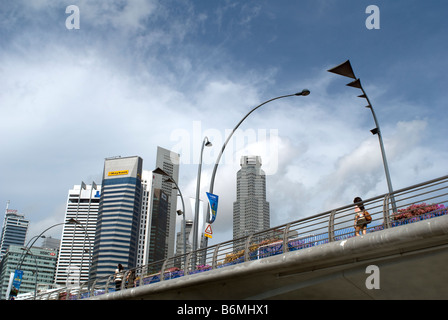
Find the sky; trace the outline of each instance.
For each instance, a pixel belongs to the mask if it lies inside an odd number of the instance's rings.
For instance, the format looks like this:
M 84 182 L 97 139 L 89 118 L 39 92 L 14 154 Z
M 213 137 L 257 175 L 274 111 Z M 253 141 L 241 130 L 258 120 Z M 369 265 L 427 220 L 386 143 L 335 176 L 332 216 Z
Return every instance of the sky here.
M 446 0 L 368 0 L 256 0 L 235 1 L 229 0 L 78 0 L 2 1 L 0 8 L 0 163 L 0 206 L 16 209 L 30 220 L 29 238 L 64 219 L 68 190 L 82 182 L 100 184 L 105 157 L 140 155 L 145 170 L 154 170 L 157 145 L 181 154 L 179 184 L 184 198 L 194 197 L 201 144 L 206 135 L 214 145 L 204 150 L 201 183 L 201 198 L 206 201 L 213 165 L 228 134 L 251 109 L 269 99 L 310 89 L 311 95 L 289 97 L 270 102 L 254 112 L 242 123 L 225 150 L 216 175 L 214 191 L 219 197 L 218 214 L 213 226 L 212 244 L 232 239 L 232 210 L 236 195 L 236 175 L 241 155 L 261 155 L 266 177 L 272 227 L 352 203 L 355 195 L 366 199 L 388 192 L 378 138 L 369 132 L 376 126 L 365 99 L 358 98 L 361 90 L 345 86 L 352 80 L 326 71 L 349 59 L 371 102 L 379 121 L 394 190 L 446 175 L 448 77 Z M 60 239 L 62 229 L 53 228 L 46 234 Z M 191 208 L 187 205 L 187 219 L 192 217 Z M 72 12 L 70 4 L 79 9 Z

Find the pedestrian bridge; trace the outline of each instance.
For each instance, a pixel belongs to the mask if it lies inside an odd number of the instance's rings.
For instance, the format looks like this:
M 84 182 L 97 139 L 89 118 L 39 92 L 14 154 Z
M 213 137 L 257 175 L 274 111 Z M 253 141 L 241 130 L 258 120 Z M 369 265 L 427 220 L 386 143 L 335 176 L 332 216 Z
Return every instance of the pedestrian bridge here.
M 122 284 L 121 290 L 115 292 L 112 276 L 75 288 L 65 288 L 58 290 L 71 299 L 119 300 L 136 299 L 310 299 L 448 299 L 448 275 L 445 271 L 448 260 L 448 217 L 447 212 L 448 196 L 448 175 L 430 181 L 366 200 L 362 202 L 373 218 L 365 235 L 356 236 L 354 228 L 354 208 L 353 204 L 293 222 L 242 238 L 226 242 L 190 253 L 127 271 L 125 277 L 133 271 L 136 275 L 135 280 Z M 47 293 L 36 297 L 43 299 L 57 298 L 54 294 Z

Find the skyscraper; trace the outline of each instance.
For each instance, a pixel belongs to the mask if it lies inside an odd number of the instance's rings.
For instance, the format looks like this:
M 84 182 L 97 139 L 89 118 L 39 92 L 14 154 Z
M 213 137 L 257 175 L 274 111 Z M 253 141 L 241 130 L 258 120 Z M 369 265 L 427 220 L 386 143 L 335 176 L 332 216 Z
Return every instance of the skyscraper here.
M 7 291 L 9 281 L 11 273 L 13 274 L 20 261 L 22 261 L 21 268 L 23 275 L 22 281 L 20 287 L 19 294 L 30 292 L 34 293 L 36 286 L 41 286 L 45 285 L 49 286 L 53 283 L 56 263 L 57 259 L 57 249 L 53 249 L 38 247 L 33 247 L 29 248 L 29 253 L 24 255 L 24 246 L 11 245 L 0 264 L 0 299 L 7 299 L 9 295 L 9 291 Z
M 9 209 L 9 200 L 7 206 L 5 213 L 5 215 L 0 241 L 0 260 L 3 256 L 7 250 L 10 245 L 15 245 L 24 246 L 29 224 L 29 220 L 25 219 L 24 215 L 19 215 L 16 210 Z
M 78 221 L 82 225 L 69 224 L 65 224 L 63 229 L 61 242 L 55 277 L 55 283 L 62 285 L 72 285 L 89 280 L 89 270 L 92 257 L 93 243 L 95 239 L 95 233 L 97 222 L 101 187 L 94 183 L 91 185 L 75 185 L 73 189 L 69 190 L 66 208 L 65 222 L 72 218 Z
M 233 239 L 237 238 L 270 228 L 270 217 L 269 204 L 266 200 L 266 177 L 264 172 L 261 168 L 262 163 L 260 156 L 242 156 L 240 162 L 241 168 L 237 174 L 237 199 L 233 205 Z
M 108 158 L 105 160 L 96 232 L 95 236 L 93 256 L 91 271 L 92 279 L 108 275 L 113 274 L 118 264 L 122 264 L 125 269 L 134 268 L 137 262 L 138 238 L 141 210 L 142 187 L 141 185 L 142 167 L 143 159 L 134 155 L 133 157 L 120 157 Z
M 144 193 L 148 203 L 146 206 L 146 212 L 142 212 L 142 217 L 146 217 L 146 225 L 141 227 L 141 230 L 144 226 L 146 233 L 143 254 L 143 264 L 145 264 L 174 256 L 175 233 L 177 202 L 177 196 L 178 190 L 174 189 L 174 183 L 167 181 L 168 177 L 150 172 L 144 172 L 147 181 Z M 171 177 L 177 184 L 179 173 L 179 154 L 173 152 L 158 146 L 155 167 L 161 169 Z

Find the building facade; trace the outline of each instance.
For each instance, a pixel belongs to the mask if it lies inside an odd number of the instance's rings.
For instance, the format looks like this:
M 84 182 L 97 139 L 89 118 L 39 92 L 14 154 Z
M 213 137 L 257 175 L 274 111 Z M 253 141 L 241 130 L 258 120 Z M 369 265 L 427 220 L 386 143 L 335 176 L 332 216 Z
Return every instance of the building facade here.
M 29 224 L 29 220 L 25 219 L 23 215 L 18 214 L 18 211 L 9 209 L 9 201 L 6 210 L 2 230 L 0 238 L 0 260 L 2 259 L 3 255 L 5 255 L 10 245 L 15 245 L 24 246 L 26 238 Z
M 137 156 L 131 157 L 120 157 L 108 158 L 105 160 L 102 183 L 97 225 L 95 236 L 93 255 L 91 270 L 91 279 L 95 279 L 113 274 L 119 263 L 126 269 L 135 268 L 137 263 L 139 231 L 141 210 L 142 188 L 141 180 L 143 160 Z
M 270 211 L 269 204 L 266 200 L 266 177 L 264 172 L 261 168 L 262 163 L 260 156 L 242 156 L 240 163 L 241 167 L 237 174 L 237 198 L 233 205 L 233 237 L 234 239 L 270 228 Z
M 94 182 L 90 185 L 75 185 L 74 189 L 69 189 L 64 222 L 73 219 L 77 220 L 80 224 L 65 224 L 63 228 L 59 254 L 55 277 L 55 283 L 59 285 L 69 286 L 78 284 L 89 280 L 89 271 L 92 259 L 93 243 L 95 238 L 100 198 L 100 193 L 101 185 L 97 186 Z
M 2 260 L 0 264 L 0 299 L 7 299 L 9 295 L 7 291 L 11 273 L 13 274 L 19 263 L 23 258 L 23 262 L 20 267 L 23 272 L 22 280 L 19 291 L 19 294 L 30 292 L 34 292 L 40 285 L 50 285 L 53 283 L 57 259 L 57 249 L 52 249 L 37 247 L 31 247 L 27 253 L 24 246 L 10 245 L 7 252 Z
M 146 178 L 146 187 L 144 193 L 147 204 L 143 206 L 146 211 L 142 213 L 142 220 L 145 219 L 146 225 L 141 227 L 145 232 L 142 264 L 147 264 L 156 261 L 172 257 L 174 254 L 177 201 L 178 190 L 174 189 L 175 184 L 168 181 L 168 177 L 157 174 L 153 174 L 151 170 L 143 173 Z M 179 168 L 179 154 L 158 146 L 156 160 L 156 168 L 160 168 L 174 180 L 178 184 Z

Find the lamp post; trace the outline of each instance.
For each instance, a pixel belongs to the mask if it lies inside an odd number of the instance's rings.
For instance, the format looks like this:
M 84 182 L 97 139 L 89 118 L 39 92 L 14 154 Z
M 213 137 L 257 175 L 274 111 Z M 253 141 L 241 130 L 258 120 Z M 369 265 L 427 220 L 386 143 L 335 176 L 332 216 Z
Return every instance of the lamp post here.
M 67 221 L 62 223 L 55 224 L 49 227 L 43 231 L 37 236 L 32 237 L 25 247 L 24 252 L 19 259 L 18 263 L 16 267 L 16 270 L 20 270 L 21 267 L 24 261 L 25 256 L 28 251 L 34 244 L 37 240 L 37 239 L 41 238 L 44 233 L 53 228 L 60 225 L 67 224 L 80 224 L 80 222 L 72 218 Z M 30 242 L 34 239 L 33 243 Z
M 262 106 L 272 101 L 288 97 L 297 96 L 308 96 L 311 92 L 307 89 L 303 89 L 302 91 L 294 94 L 285 95 L 270 99 L 260 104 L 247 113 L 238 123 L 228 137 L 223 145 L 215 163 L 211 179 L 209 193 L 213 193 L 215 177 L 219 163 L 221 157 L 230 139 L 241 124 L 250 114 Z M 210 216 L 210 208 L 211 207 L 207 206 L 207 218 L 206 220 L 209 224 Z M 205 246 L 207 245 L 208 238 L 204 238 Z
M 395 200 L 393 194 L 393 189 L 389 172 L 387 160 L 381 132 L 379 124 L 375 113 L 372 105 L 365 91 L 362 86 L 359 78 L 356 78 L 349 60 L 348 60 L 335 67 L 326 71 L 340 75 L 351 78 L 355 80 L 346 85 L 355 88 L 361 89 L 362 95 L 357 96 L 366 99 L 368 104 L 366 107 L 370 109 L 372 113 L 376 127 L 376 128 L 370 130 L 373 135 L 377 134 L 379 141 L 382 157 L 387 183 L 390 196 L 393 212 L 397 212 Z
M 201 173 L 202 163 L 203 151 L 205 146 L 210 147 L 212 146 L 212 144 L 206 136 L 203 141 L 200 156 L 198 168 L 197 183 L 196 191 L 195 208 L 194 221 L 194 225 L 193 236 L 194 234 L 193 242 L 193 246 L 192 250 L 195 251 L 197 250 L 198 235 L 199 211 L 199 201 L 200 185 Z

